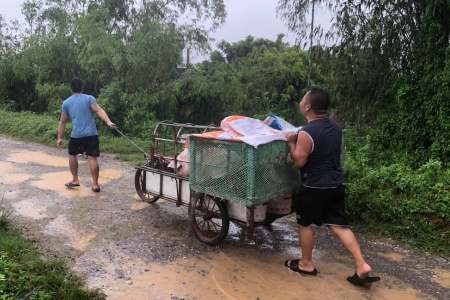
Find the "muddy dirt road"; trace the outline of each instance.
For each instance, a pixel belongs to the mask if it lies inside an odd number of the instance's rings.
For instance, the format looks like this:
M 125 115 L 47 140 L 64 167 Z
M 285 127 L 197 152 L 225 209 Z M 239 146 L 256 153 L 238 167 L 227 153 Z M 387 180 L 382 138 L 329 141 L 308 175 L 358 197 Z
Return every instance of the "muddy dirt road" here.
M 109 299 L 319 299 L 450 299 L 450 262 L 439 257 L 415 253 L 388 240 L 370 240 L 357 234 L 365 256 L 374 269 L 373 275 L 381 276 L 383 281 L 373 284 L 371 289 L 352 286 L 345 278 L 354 273 L 352 258 L 326 228 L 316 228 L 316 248 L 314 255 L 319 273 L 316 278 L 302 277 L 289 272 L 283 266 L 284 260 L 300 257 L 294 215 L 277 220 L 272 226 L 255 228 L 255 244 L 247 244 L 242 227 L 231 225 L 229 234 L 219 247 L 209 247 L 199 242 L 190 229 L 186 208 L 161 200 L 151 205 L 140 201 L 134 189 L 134 167 L 115 159 L 113 155 L 105 154 L 100 159 L 100 193 L 92 193 L 90 185 L 90 176 L 87 160 L 80 156 L 81 187 L 67 190 L 63 184 L 71 179 L 66 151 L 0 137 L 0 192 L 6 202 L 14 209 L 17 220 L 27 238 L 33 240 L 41 250 L 53 256 L 66 259 L 71 269 L 85 278 L 88 286 L 101 288 Z

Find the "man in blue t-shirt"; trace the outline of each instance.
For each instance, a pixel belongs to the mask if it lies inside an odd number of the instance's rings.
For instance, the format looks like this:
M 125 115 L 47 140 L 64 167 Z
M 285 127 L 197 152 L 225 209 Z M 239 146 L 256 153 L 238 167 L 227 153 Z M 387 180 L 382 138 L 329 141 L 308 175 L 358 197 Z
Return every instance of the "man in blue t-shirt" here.
M 61 150 L 64 144 L 63 137 L 66 127 L 66 123 L 70 117 L 73 127 L 68 147 L 69 157 L 69 164 L 73 179 L 64 185 L 69 188 L 80 186 L 78 175 L 78 160 L 76 156 L 84 153 L 88 156 L 92 178 L 92 191 L 99 192 L 100 188 L 98 184 L 99 170 L 99 165 L 97 159 L 100 155 L 99 140 L 95 120 L 92 112 L 95 112 L 102 120 L 106 122 L 111 129 L 116 129 L 116 125 L 112 123 L 104 110 L 97 104 L 96 100 L 93 96 L 87 95 L 82 93 L 83 89 L 83 81 L 79 78 L 73 78 L 70 83 L 73 94 L 62 103 L 62 112 L 59 124 L 57 147 Z
M 299 104 L 301 113 L 307 119 L 308 124 L 302 128 L 298 134 L 291 132 L 287 133 L 287 141 L 290 151 L 291 159 L 300 169 L 303 180 L 303 187 L 296 200 L 297 210 L 297 217 L 299 240 L 303 258 L 284 262 L 287 268 L 299 274 L 310 275 L 317 275 L 317 270 L 313 267 L 312 254 L 314 246 L 314 235 L 311 225 L 314 224 L 320 226 L 324 223 L 337 236 L 345 247 L 354 256 L 356 267 L 355 274 L 347 279 L 350 283 L 357 284 L 371 283 L 381 279 L 377 277 L 370 277 L 371 268 L 365 261 L 361 253 L 360 247 L 353 233 L 349 227 L 345 210 L 344 200 L 345 194 L 345 180 L 340 160 L 340 155 L 343 149 L 342 138 L 342 128 L 326 116 L 330 103 L 330 97 L 327 91 L 319 88 L 311 88 Z

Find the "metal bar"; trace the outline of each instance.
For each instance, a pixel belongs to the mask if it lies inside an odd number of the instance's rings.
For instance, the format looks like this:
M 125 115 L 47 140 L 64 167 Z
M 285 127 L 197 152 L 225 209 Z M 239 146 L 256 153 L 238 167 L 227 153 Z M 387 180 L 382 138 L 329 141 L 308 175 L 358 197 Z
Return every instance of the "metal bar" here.
M 164 156 L 161 158 L 168 160 L 176 160 L 172 157 Z M 183 160 L 179 159 L 176 159 L 177 162 L 184 162 L 189 163 L 190 161 Z
M 251 243 L 254 241 L 254 206 L 246 206 L 246 217 L 247 221 L 246 225 L 247 241 Z
M 142 149 L 139 147 L 134 143 L 120 131 L 116 128 L 115 130 L 130 143 L 136 148 L 139 150 L 143 153 L 146 160 L 149 161 L 151 160 L 151 156 Z
M 169 139 L 159 138 L 155 137 L 155 140 L 162 141 L 171 142 L 175 142 L 175 140 Z
M 116 128 L 116 131 L 129 142 L 135 147 L 139 150 L 145 154 L 147 154 L 148 156 L 148 154 L 134 143 L 128 138 L 120 131 Z
M 315 4 L 315 0 L 313 0 L 312 5 L 312 18 L 311 25 L 310 40 L 309 57 L 308 76 L 308 83 L 307 81 L 308 87 L 308 91 L 310 88 L 310 84 L 311 66 L 311 55 L 313 40 L 314 21 L 314 14 Z
M 176 205 L 177 207 L 181 206 L 182 201 L 181 198 L 182 184 L 182 180 L 180 180 L 174 179 L 176 180 L 177 194 L 177 201 Z
M 246 202 L 251 204 L 252 205 L 254 204 L 253 200 L 254 200 L 255 177 L 255 169 L 254 152 L 254 148 L 250 148 L 248 149 L 247 158 L 247 200 Z
M 160 174 L 160 192 L 159 196 L 161 197 L 163 194 L 163 185 L 164 175 L 162 174 Z
M 159 169 L 147 166 L 138 166 L 134 168 L 150 172 L 154 174 L 161 174 L 167 177 L 172 178 L 182 179 L 188 181 L 188 177 L 181 176 L 175 173 L 173 173 Z
M 165 120 L 158 123 L 157 127 L 155 129 L 154 133 L 156 133 L 156 129 L 162 125 L 168 126 L 171 127 L 183 127 L 191 129 L 201 129 L 210 128 L 215 129 L 219 129 L 221 128 L 214 124 L 206 125 L 197 125 L 190 123 L 184 123 L 186 124 L 180 123 L 174 123 L 170 121 Z

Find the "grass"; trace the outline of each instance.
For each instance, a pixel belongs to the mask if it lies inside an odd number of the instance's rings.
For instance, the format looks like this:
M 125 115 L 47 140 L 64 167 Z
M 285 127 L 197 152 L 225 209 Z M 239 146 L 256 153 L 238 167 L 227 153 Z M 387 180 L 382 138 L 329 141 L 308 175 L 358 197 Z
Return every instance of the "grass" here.
M 100 290 L 87 289 L 83 288 L 83 281 L 79 278 L 69 273 L 66 269 L 63 261 L 57 260 L 45 260 L 33 246 L 31 243 L 23 239 L 17 232 L 10 230 L 0 230 L 0 299 L 72 299 L 76 300 L 89 299 L 106 299 L 106 297 Z
M 4 203 L 3 198 L 4 195 L 2 195 L 2 197 L 0 201 L 0 231 L 4 230 L 3 231 L 12 229 L 12 209 L 11 209 Z
M 25 141 L 38 143 L 52 147 L 56 147 L 59 118 L 49 115 L 41 115 L 30 112 L 9 112 L 0 109 L 0 134 Z M 99 134 L 101 151 L 104 153 L 112 153 L 116 154 L 116 158 L 128 162 L 133 165 L 141 165 L 146 162 L 142 153 L 122 137 L 109 130 L 102 130 L 106 132 Z M 135 144 L 145 151 L 149 152 L 150 139 L 145 141 L 131 137 L 129 137 Z M 72 129 L 72 125 L 69 123 L 66 128 L 65 137 L 64 135 L 66 150 Z
M 87 289 L 83 288 L 84 282 L 79 278 L 69 273 L 66 269 L 62 260 L 46 260 L 42 256 L 35 248 L 32 243 L 25 240 L 15 229 L 14 222 L 12 218 L 13 209 L 5 203 L 2 196 L 0 203 L 0 300 L 13 299 L 33 299 L 37 300 L 52 299 L 72 299 L 76 300 L 91 299 L 106 299 L 106 296 L 98 289 Z

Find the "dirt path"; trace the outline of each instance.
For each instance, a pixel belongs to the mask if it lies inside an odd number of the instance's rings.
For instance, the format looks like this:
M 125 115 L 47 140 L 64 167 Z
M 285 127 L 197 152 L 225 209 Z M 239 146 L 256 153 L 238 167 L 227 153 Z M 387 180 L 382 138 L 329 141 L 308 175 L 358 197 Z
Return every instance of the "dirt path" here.
M 160 200 L 152 205 L 140 201 L 134 189 L 134 167 L 114 159 L 114 155 L 105 155 L 100 158 L 100 183 L 102 190 L 99 194 L 91 191 L 87 160 L 80 157 L 81 188 L 67 190 L 63 184 L 71 179 L 66 152 L 36 144 L 20 142 L 0 137 L 0 193 L 13 208 L 26 237 L 35 241 L 42 250 L 52 255 L 65 258 L 75 272 L 85 277 L 90 287 L 99 287 L 108 295 L 108 299 L 326 299 L 450 299 L 450 262 L 438 257 L 416 253 L 397 246 L 390 241 L 374 241 L 358 236 L 367 261 L 373 266 L 374 274 L 382 277 L 382 281 L 373 285 L 371 289 L 353 286 L 346 281 L 346 277 L 354 273 L 352 259 L 335 238 L 324 228 L 317 228 L 315 258 L 319 275 L 314 278 L 301 277 L 287 271 L 283 265 L 284 260 L 299 257 L 295 220 L 292 215 L 279 220 L 269 227 L 257 227 L 255 233 L 256 240 L 254 244 L 245 244 L 243 230 L 238 226 L 231 226 L 229 234 L 219 247 L 209 247 L 199 242 L 190 229 L 186 207 L 177 208 L 173 203 Z

